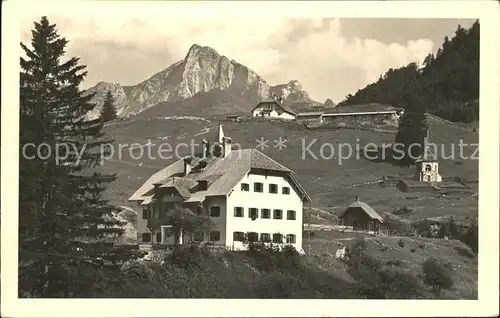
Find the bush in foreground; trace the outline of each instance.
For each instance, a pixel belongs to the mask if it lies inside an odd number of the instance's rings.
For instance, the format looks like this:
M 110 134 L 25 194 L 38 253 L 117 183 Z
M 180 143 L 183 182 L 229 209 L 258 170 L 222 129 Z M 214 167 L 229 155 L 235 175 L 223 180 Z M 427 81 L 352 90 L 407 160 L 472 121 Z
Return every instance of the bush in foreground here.
M 437 297 L 439 297 L 442 289 L 449 289 L 453 286 L 454 282 L 452 274 L 450 268 L 449 268 L 435 259 L 428 259 L 423 263 L 422 268 L 424 275 L 423 279 L 426 284 L 430 286 L 432 291 L 434 292 Z

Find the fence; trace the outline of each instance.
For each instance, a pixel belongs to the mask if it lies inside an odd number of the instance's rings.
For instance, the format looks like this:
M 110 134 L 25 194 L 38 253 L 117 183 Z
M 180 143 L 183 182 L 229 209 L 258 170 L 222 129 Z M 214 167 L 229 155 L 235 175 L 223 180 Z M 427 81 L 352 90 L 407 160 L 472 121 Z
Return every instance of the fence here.
M 339 225 L 321 224 L 310 224 L 306 223 L 305 225 L 304 223 L 304 230 L 315 231 L 333 231 L 348 232 L 352 232 L 354 227 L 350 226 Z

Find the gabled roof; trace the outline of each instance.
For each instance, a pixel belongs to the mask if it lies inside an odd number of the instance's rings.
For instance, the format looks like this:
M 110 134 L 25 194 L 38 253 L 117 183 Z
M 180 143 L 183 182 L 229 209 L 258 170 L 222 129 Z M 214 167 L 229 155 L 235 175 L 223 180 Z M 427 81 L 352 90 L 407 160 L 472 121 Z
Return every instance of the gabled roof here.
M 164 181 L 172 175 L 178 173 L 182 173 L 184 168 L 183 159 L 179 159 L 168 166 L 152 175 L 140 188 L 135 191 L 133 195 L 129 199 L 129 201 L 139 201 L 144 200 L 143 195 L 150 191 L 154 188 L 153 184 L 158 183 Z
M 154 183 L 163 183 L 160 187 L 173 186 L 176 188 L 186 189 L 189 185 L 196 185 L 200 180 L 208 181 L 209 185 L 206 190 L 198 191 L 193 190 L 195 186 L 189 188 L 192 190 L 184 202 L 202 202 L 206 197 L 211 196 L 227 195 L 238 183 L 245 175 L 253 170 L 263 170 L 283 173 L 305 201 L 310 201 L 310 198 L 297 181 L 292 175 L 294 172 L 269 157 L 256 149 L 242 149 L 240 150 L 232 150 L 226 157 L 222 158 L 217 157 L 207 158 L 207 165 L 202 171 L 196 172 L 191 172 L 188 176 L 180 178 L 175 177 L 176 181 L 172 181 L 173 177 L 184 171 L 183 160 L 178 160 L 171 165 L 161 170 L 148 179 L 129 199 L 129 201 L 141 201 L 146 200 L 151 195 L 154 188 Z
M 371 219 L 376 219 L 380 221 L 381 222 L 383 222 L 383 218 L 369 205 L 367 203 L 359 201 L 356 201 L 350 205 L 339 217 L 342 217 L 345 213 L 351 209 L 357 208 L 361 208 Z
M 189 190 L 195 186 L 196 182 L 193 180 L 189 178 L 179 177 L 173 177 L 160 186 L 160 188 L 175 188 L 183 198 L 189 198 L 191 194 Z
M 286 106 L 271 98 L 260 102 L 251 110 L 252 112 L 263 104 L 274 104 L 281 108 L 284 112 L 288 113 L 295 116 L 296 114 L 292 109 Z

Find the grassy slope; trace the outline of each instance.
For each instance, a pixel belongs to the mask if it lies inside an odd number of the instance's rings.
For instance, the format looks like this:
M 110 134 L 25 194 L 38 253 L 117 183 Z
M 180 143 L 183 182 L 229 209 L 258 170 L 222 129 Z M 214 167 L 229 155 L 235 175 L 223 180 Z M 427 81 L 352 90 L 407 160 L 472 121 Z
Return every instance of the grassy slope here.
M 373 162 L 354 156 L 339 163 L 337 156 L 330 159 L 320 159 L 320 144 L 329 143 L 336 147 L 342 143 L 350 143 L 354 149 L 357 143 L 361 149 L 367 143 L 381 144 L 394 142 L 394 133 L 347 129 L 329 130 L 307 130 L 301 124 L 265 121 L 239 123 L 223 122 L 225 134 L 233 138 L 233 143 L 239 143 L 243 148 L 256 147 L 256 139 L 262 137 L 269 140 L 268 147 L 262 151 L 296 172 L 296 176 L 313 199 L 311 206 L 327 212 L 340 213 L 358 195 L 382 214 L 404 206 L 412 208 L 414 212 L 403 217 L 413 220 L 424 218 L 453 215 L 462 220 L 477 214 L 477 196 L 456 194 L 440 197 L 431 192 L 411 193 L 401 193 L 393 187 L 381 187 L 376 184 L 356 185 L 366 181 L 374 181 L 386 175 L 413 175 L 413 168 L 400 168 L 384 162 Z M 108 134 L 115 139 L 116 143 L 129 144 L 137 142 L 144 144 L 150 139 L 154 141 L 169 135 L 168 141 L 173 148 L 180 142 L 194 142 L 199 143 L 202 137 L 214 140 L 219 121 L 216 117 L 209 120 L 150 120 L 122 121 L 107 127 Z M 172 159 L 151 159 L 144 156 L 139 159 L 131 158 L 128 148 L 123 148 L 121 160 L 118 160 L 118 149 L 113 160 L 105 163 L 103 170 L 118 172 L 120 178 L 108 189 L 108 196 L 115 203 L 127 205 L 126 199 L 153 173 L 172 162 Z M 465 143 L 477 142 L 479 134 L 437 118 L 431 118 L 429 122 L 431 129 L 433 143 L 446 143 L 446 154 L 450 153 L 450 143 L 463 139 Z M 441 160 L 440 171 L 443 177 L 453 177 L 458 176 L 477 181 L 478 160 Z M 303 144 L 306 145 L 315 140 L 315 144 L 310 148 L 318 158 L 317 160 L 308 155 L 304 161 L 302 155 Z M 285 138 L 287 147 L 280 151 L 274 147 L 273 139 Z M 157 147 L 151 147 L 153 155 L 157 157 Z M 325 155 L 330 155 L 330 148 L 325 148 Z M 465 153 L 470 154 L 474 149 L 466 148 Z M 138 155 L 140 150 L 135 148 L 133 154 Z
M 314 200 L 307 210 L 309 223 L 329 223 L 335 218 L 331 215 L 340 212 L 358 195 L 382 214 L 404 206 L 413 208 L 414 212 L 401 217 L 411 220 L 432 217 L 454 215 L 459 221 L 478 214 L 477 197 L 458 195 L 439 197 L 431 192 L 403 193 L 392 187 L 381 187 L 376 184 L 351 186 L 361 182 L 375 180 L 386 175 L 407 175 L 413 173 L 413 169 L 396 167 L 384 162 L 377 163 L 355 158 L 345 160 L 340 165 L 336 159 L 301 160 L 302 139 L 307 143 L 317 138 L 316 145 L 322 142 L 335 143 L 359 143 L 361 147 L 369 142 L 379 144 L 393 142 L 394 133 L 347 129 L 331 130 L 306 130 L 301 124 L 261 121 L 239 123 L 223 122 L 225 133 L 233 138 L 233 142 L 239 142 L 244 148 L 256 146 L 256 139 L 263 137 L 270 140 L 271 147 L 263 150 L 268 155 L 297 172 L 297 177 Z M 421 264 L 427 257 L 446 258 L 453 265 L 456 283 L 452 290 L 443 292 L 443 297 L 456 298 L 477 298 L 477 259 L 468 257 L 458 250 L 468 248 L 460 242 L 417 238 L 403 238 L 406 247 L 398 247 L 398 237 L 377 237 L 367 239 L 367 252 L 382 260 L 403 260 L 400 268 L 417 276 L 421 273 Z M 119 144 L 146 143 L 148 139 L 156 140 L 169 136 L 168 140 L 173 147 L 180 142 L 188 142 L 192 139 L 198 143 L 202 137 L 214 140 L 219 121 L 216 117 L 208 120 L 156 120 L 120 121 L 107 127 L 108 132 Z M 110 186 L 107 193 L 112 202 L 122 205 L 130 205 L 126 200 L 151 174 L 171 163 L 171 159 L 131 158 L 128 150 L 124 147 L 121 160 L 106 161 L 102 169 L 112 172 L 118 172 L 119 179 Z M 338 243 L 349 243 L 360 234 L 329 232 L 318 232 L 315 237 L 304 239 L 304 249 L 307 254 L 303 259 L 311 266 L 332 275 L 341 281 L 349 283 L 354 281 L 346 271 L 344 263 L 334 258 Z M 478 135 L 467 129 L 431 117 L 430 122 L 434 142 L 458 142 L 461 138 L 468 143 L 478 142 Z M 443 177 L 459 176 L 477 181 L 478 161 L 442 160 L 440 166 Z M 287 148 L 280 151 L 273 147 L 273 140 L 280 137 L 288 139 Z M 311 149 L 318 155 L 319 145 Z M 388 250 L 383 252 L 381 246 L 387 246 Z M 152 147 L 154 154 L 157 149 Z M 423 249 L 418 246 L 425 244 Z
M 451 290 L 443 292 L 443 297 L 455 299 L 459 298 L 472 299 L 477 298 L 477 257 L 467 254 L 471 251 L 466 245 L 459 241 L 447 241 L 439 239 L 399 237 L 367 236 L 360 233 L 319 232 L 312 238 L 306 238 L 304 242 L 304 250 L 312 255 L 306 255 L 306 259 L 316 262 L 319 267 L 332 274 L 338 275 L 345 280 L 350 275 L 344 272 L 344 263 L 334 257 L 339 243 L 346 245 L 352 244 L 354 239 L 360 237 L 366 237 L 366 253 L 383 261 L 388 266 L 396 266 L 387 264 L 387 262 L 401 261 L 401 265 L 395 265 L 400 269 L 408 272 L 417 277 L 422 274 L 421 265 L 428 258 L 435 258 L 439 260 L 445 260 L 452 265 L 455 284 Z M 400 239 L 405 243 L 401 248 L 398 243 Z

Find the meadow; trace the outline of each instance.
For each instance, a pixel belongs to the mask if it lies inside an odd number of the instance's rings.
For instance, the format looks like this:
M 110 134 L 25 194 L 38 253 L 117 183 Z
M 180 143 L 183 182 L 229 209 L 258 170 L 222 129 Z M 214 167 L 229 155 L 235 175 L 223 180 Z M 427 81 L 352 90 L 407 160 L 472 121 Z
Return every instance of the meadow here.
M 228 121 L 221 117 L 205 118 L 185 117 L 125 120 L 113 122 L 105 127 L 106 134 L 115 140 L 115 155 L 103 164 L 102 171 L 117 173 L 119 179 L 111 184 L 106 194 L 113 204 L 130 206 L 127 199 L 150 175 L 173 162 L 174 153 L 176 145 L 196 143 L 195 152 L 200 150 L 201 139 L 215 140 L 218 128 L 221 123 L 226 135 L 232 137 L 234 147 L 253 148 L 258 146 L 257 139 L 267 140 L 266 147 L 258 149 L 293 170 L 297 178 L 312 198 L 310 208 L 336 215 L 344 210 L 358 196 L 382 214 L 387 213 L 406 207 L 410 212 L 400 217 L 413 221 L 425 218 L 444 218 L 452 216 L 463 222 L 478 215 L 477 184 L 472 184 L 467 193 L 455 192 L 444 195 L 431 191 L 404 193 L 392 186 L 381 187 L 376 181 L 385 176 L 410 177 L 414 174 L 414 167 L 400 167 L 385 161 L 368 160 L 362 156 L 362 149 L 369 143 L 380 145 L 394 143 L 395 132 L 379 131 L 360 129 L 327 129 L 309 130 L 302 123 L 255 120 L 239 122 Z M 459 154 L 459 143 L 473 144 L 478 142 L 478 133 L 470 127 L 463 127 L 432 116 L 428 119 L 433 143 L 444 145 L 448 156 L 453 146 L 457 157 Z M 474 181 L 478 180 L 478 159 L 440 159 L 440 172 L 444 179 L 460 178 Z M 158 148 L 161 143 L 168 144 L 172 151 L 163 153 L 165 159 L 159 157 Z M 474 146 L 464 147 L 463 157 L 471 156 L 475 150 Z M 188 146 L 179 147 L 179 156 L 189 154 Z M 286 141 L 281 149 L 276 146 L 279 138 Z M 352 147 L 353 155 L 347 159 L 348 147 Z M 338 151 L 343 148 L 344 158 L 339 158 Z M 151 156 L 147 156 L 148 142 L 152 144 L 150 148 Z M 138 145 L 130 147 L 134 143 L 142 144 L 142 151 Z M 120 153 L 117 145 L 123 145 Z M 310 218 L 315 219 L 322 220 L 320 216 Z

